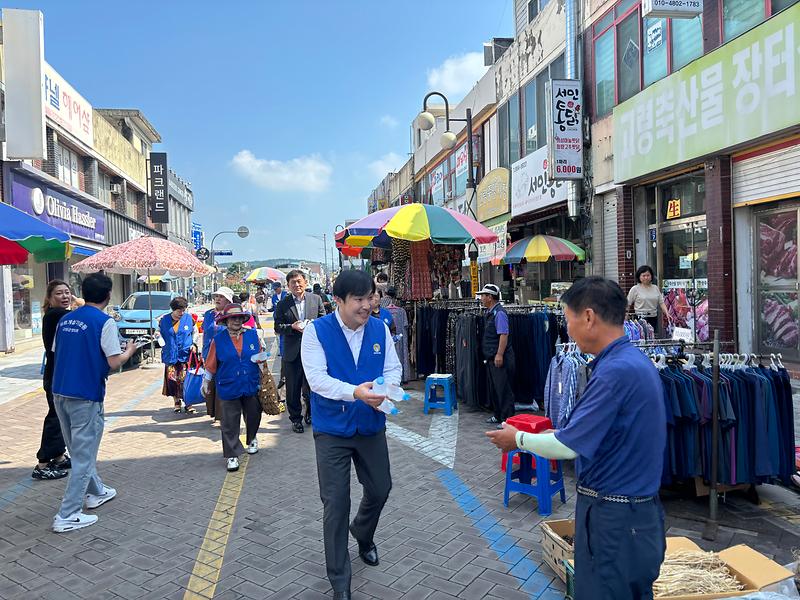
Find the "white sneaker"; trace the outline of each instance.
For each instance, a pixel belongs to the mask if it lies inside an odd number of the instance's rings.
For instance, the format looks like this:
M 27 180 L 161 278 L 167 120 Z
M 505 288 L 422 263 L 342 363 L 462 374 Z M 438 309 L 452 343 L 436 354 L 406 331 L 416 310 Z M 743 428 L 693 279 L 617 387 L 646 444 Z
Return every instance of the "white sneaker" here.
M 253 454 L 257 453 L 259 449 L 258 441 L 255 437 L 249 445 L 247 449 L 247 453 L 249 454 Z
M 54 532 L 59 533 L 87 527 L 93 525 L 98 521 L 98 517 L 95 515 L 88 515 L 79 511 L 63 519 L 60 515 L 56 515 L 53 520 L 52 528 Z
M 87 509 L 94 509 L 111 500 L 115 497 L 117 493 L 115 489 L 108 486 L 103 485 L 103 493 L 99 495 L 87 494 L 85 498 L 85 505 Z
M 227 459 L 227 470 L 231 472 L 236 471 L 238 471 L 239 467 L 239 459 L 235 457 Z

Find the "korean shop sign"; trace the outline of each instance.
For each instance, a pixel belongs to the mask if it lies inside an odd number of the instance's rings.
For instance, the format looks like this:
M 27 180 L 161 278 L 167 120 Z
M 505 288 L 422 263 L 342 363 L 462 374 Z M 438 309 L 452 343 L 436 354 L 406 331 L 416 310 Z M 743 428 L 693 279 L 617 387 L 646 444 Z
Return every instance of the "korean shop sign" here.
M 545 146 L 513 164 L 511 168 L 511 212 L 513 218 L 561 202 L 565 202 L 567 198 L 567 187 L 562 181 L 550 179 L 547 174 L 548 160 L 548 148 Z
M 666 217 L 668 220 L 673 219 L 680 218 L 681 214 L 681 201 L 678 197 L 678 199 L 669 199 L 667 202 Z
M 168 200 L 168 179 L 167 154 L 162 152 L 151 152 L 149 164 L 150 166 L 150 181 L 151 195 L 150 199 L 151 213 L 151 219 L 153 223 L 169 223 Z
M 583 179 L 583 139 L 582 124 L 583 106 L 580 80 L 551 80 L 546 86 L 547 104 L 547 145 L 549 149 L 548 158 L 548 175 L 552 180 L 575 179 Z
M 87 145 L 93 148 L 93 107 L 48 64 L 44 64 L 44 99 L 46 116 Z
M 477 214 L 478 220 L 482 222 L 501 215 L 507 213 L 509 209 L 509 193 L 510 171 L 502 166 L 494 169 L 484 176 L 476 190 L 477 200 Z
M 642 0 L 642 18 L 693 18 L 703 13 L 703 0 Z
M 614 180 L 619 183 L 728 148 L 800 124 L 800 26 L 800 3 L 655 84 L 614 109 Z

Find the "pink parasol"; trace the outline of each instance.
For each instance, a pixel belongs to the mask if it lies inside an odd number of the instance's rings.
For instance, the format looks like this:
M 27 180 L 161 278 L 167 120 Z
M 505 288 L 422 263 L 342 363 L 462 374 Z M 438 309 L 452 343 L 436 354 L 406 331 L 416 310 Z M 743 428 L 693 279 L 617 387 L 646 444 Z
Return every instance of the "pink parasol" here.
M 133 240 L 107 248 L 88 258 L 72 266 L 72 270 L 78 272 L 90 272 L 103 271 L 121 274 L 146 273 L 150 275 L 162 275 L 168 271 L 173 276 L 185 277 L 194 275 L 203 276 L 213 272 L 213 268 L 203 263 L 184 248 L 166 239 L 144 236 Z

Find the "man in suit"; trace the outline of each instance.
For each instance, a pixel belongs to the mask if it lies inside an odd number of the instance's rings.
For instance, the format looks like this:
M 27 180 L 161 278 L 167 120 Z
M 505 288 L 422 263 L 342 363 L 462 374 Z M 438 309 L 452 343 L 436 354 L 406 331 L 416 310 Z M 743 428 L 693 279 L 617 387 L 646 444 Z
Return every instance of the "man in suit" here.
M 448 287 L 448 297 L 451 299 L 472 299 L 471 290 L 471 282 L 463 280 L 459 271 L 453 271 L 451 274 L 451 281 Z
M 275 326 L 278 334 L 284 336 L 284 346 L 282 356 L 282 368 L 286 383 L 286 402 L 294 433 L 304 433 L 302 410 L 300 399 L 302 393 L 306 405 L 305 424 L 311 424 L 310 394 L 300 355 L 300 350 L 304 327 L 308 321 L 325 316 L 325 311 L 321 298 L 315 294 L 306 291 L 307 282 L 304 273 L 298 270 L 292 270 L 287 275 L 287 285 L 291 293 L 278 303 L 275 312 Z

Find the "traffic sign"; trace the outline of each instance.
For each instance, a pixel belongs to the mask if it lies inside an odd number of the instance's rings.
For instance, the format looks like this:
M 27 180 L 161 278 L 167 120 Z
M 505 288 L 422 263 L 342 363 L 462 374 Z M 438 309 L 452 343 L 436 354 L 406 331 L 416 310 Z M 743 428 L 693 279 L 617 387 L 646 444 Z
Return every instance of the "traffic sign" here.
M 201 248 L 197 249 L 195 253 L 197 258 L 200 260 L 206 260 L 210 257 L 210 253 L 208 249 L 204 247 L 199 247 Z
M 231 256 L 233 255 L 233 251 L 231 250 L 215 250 L 214 253 L 215 256 Z

